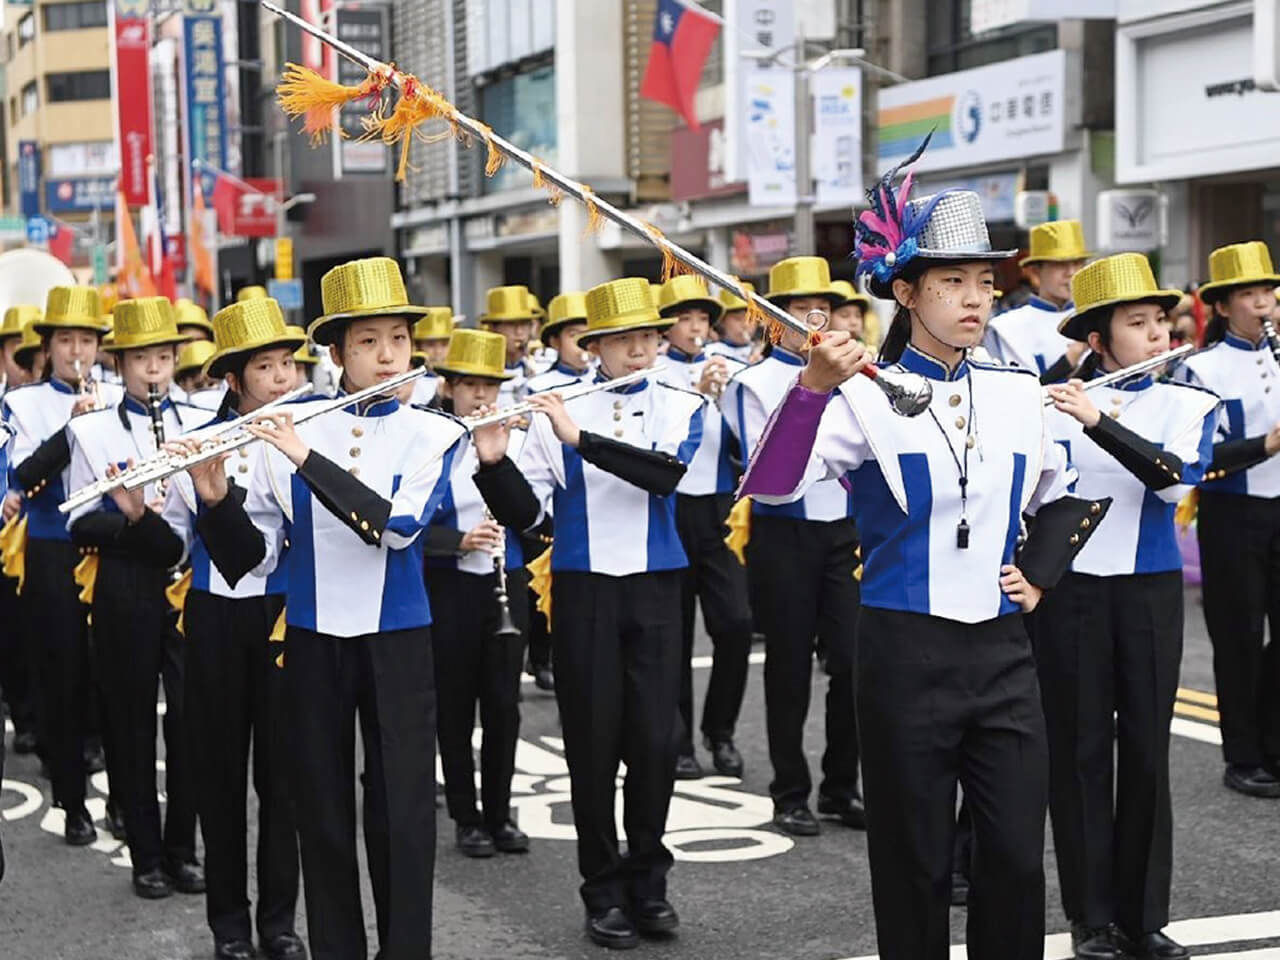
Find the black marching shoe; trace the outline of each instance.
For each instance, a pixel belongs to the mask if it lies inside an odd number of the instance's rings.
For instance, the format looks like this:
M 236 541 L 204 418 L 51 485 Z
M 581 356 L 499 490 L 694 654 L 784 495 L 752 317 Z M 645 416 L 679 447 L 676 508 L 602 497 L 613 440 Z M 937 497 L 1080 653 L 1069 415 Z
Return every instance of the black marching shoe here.
M 512 821 L 508 820 L 497 827 L 489 830 L 493 846 L 499 851 L 505 853 L 521 853 L 528 852 L 530 845 L 529 836 L 518 828 Z
M 621 907 L 614 906 L 599 914 L 587 914 L 585 925 L 586 933 L 593 943 L 611 949 L 630 949 L 636 947 L 639 939 L 636 927 Z
M 457 848 L 465 855 L 472 858 L 485 858 L 492 857 L 495 852 L 494 840 L 483 826 L 472 824 L 470 825 L 458 825 L 455 832 Z
M 1131 956 L 1137 960 L 1184 960 L 1190 956 L 1190 950 L 1173 940 L 1162 932 L 1158 931 L 1131 937 L 1123 932 L 1117 931 L 1117 940 L 1125 952 L 1119 956 Z
M 664 935 L 674 933 L 679 925 L 678 915 L 670 903 L 663 898 L 637 900 L 632 907 L 636 928 L 640 934 L 647 936 Z
M 1090 927 L 1083 923 L 1073 923 L 1071 930 L 1073 956 L 1079 960 L 1124 960 L 1129 955 L 1118 945 L 1112 926 Z
M 172 895 L 174 891 L 173 885 L 163 870 L 158 867 L 133 876 L 133 888 L 136 895 L 141 898 L 153 900 L 166 898 Z
M 866 818 L 865 811 L 861 797 L 855 793 L 852 797 L 819 796 L 817 810 L 819 815 L 836 819 L 844 825 L 854 829 L 866 830 Z
M 285 932 L 260 940 L 262 950 L 269 960 L 304 960 L 308 956 L 306 947 L 296 933 L 290 932 Z
M 775 811 L 772 822 L 774 826 L 785 833 L 795 836 L 816 836 L 820 834 L 821 828 L 819 823 L 807 806 L 799 806 L 788 809 Z
M 534 665 L 531 661 L 527 668 L 527 672 L 533 676 L 535 687 L 540 690 L 547 692 L 554 692 L 555 688 L 554 672 L 549 664 Z
M 728 738 L 716 740 L 706 737 L 703 744 L 711 753 L 714 767 L 721 775 L 738 778 L 743 777 L 744 767 L 744 762 L 732 739 Z
M 24 730 L 20 732 L 16 732 L 13 741 L 13 749 L 16 754 L 23 755 L 29 755 L 35 753 L 38 747 L 38 743 L 36 735 L 33 731 Z
M 1230 789 L 1249 796 L 1261 798 L 1280 798 L 1280 780 L 1265 768 L 1240 764 L 1229 764 L 1224 773 L 1224 784 Z
M 90 845 L 97 840 L 97 832 L 86 810 L 81 808 L 77 813 L 67 813 L 64 830 L 64 839 L 67 845 L 78 847 Z
M 255 960 L 257 955 L 252 943 L 247 940 L 237 939 L 232 939 L 215 942 L 215 960 Z
M 115 839 L 123 843 L 127 843 L 127 832 L 122 811 L 109 800 L 106 806 L 106 817 L 108 830 Z
M 675 780 L 686 780 L 701 779 L 705 774 L 695 754 L 682 752 L 677 756 L 675 766 Z
M 197 862 L 178 862 L 170 861 L 165 864 L 164 871 L 172 883 L 174 889 L 184 894 L 202 894 L 207 889 L 203 867 Z

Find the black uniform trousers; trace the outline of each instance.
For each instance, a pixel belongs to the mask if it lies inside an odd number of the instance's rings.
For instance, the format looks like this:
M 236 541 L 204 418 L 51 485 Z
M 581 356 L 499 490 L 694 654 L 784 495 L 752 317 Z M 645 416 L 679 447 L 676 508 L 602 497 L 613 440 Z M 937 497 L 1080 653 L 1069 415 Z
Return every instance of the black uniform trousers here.
M 494 592 L 495 574 L 482 575 L 431 565 L 426 576 L 431 611 L 437 698 L 437 734 L 445 781 L 445 795 L 450 816 L 458 825 L 487 825 L 491 830 L 504 824 L 510 816 L 510 792 L 520 720 L 519 699 L 524 637 L 496 637 L 500 614 Z M 523 628 L 526 617 L 520 600 L 525 594 L 527 578 L 520 569 L 507 573 L 510 612 L 516 627 Z M 483 737 L 481 748 L 481 811 L 477 809 L 472 739 L 478 702 Z
M 1167 924 L 1172 864 L 1172 816 L 1168 764 L 1169 737 L 1183 642 L 1182 571 L 1160 573 L 1102 577 L 1068 572 L 1037 608 L 1037 655 L 1050 755 L 1050 806 L 1064 910 L 1069 919 L 1098 929 L 1114 922 L 1133 936 L 1158 931 Z
M 38 635 L 38 669 L 42 715 L 42 751 L 50 772 L 54 802 L 71 815 L 83 810 L 86 793 L 84 752 L 91 700 L 90 654 L 86 606 L 79 601 L 80 588 L 74 581 L 74 570 L 81 558 L 79 550 L 69 541 L 29 538 L 26 549 L 26 579 L 21 599 L 29 629 Z
M 962 785 L 974 832 L 967 938 L 969 956 L 983 960 L 1042 960 L 1046 890 L 1042 862 L 1048 786 L 1048 758 L 1036 670 L 1021 614 L 970 625 L 919 614 L 864 607 L 859 618 L 856 675 L 869 855 L 880 958 L 884 960 L 945 960 L 949 955 L 949 918 L 957 785 Z
M 187 726 L 197 788 L 198 810 L 205 850 L 206 906 L 209 925 L 216 941 L 253 939 L 247 890 L 247 803 L 249 751 L 252 740 L 254 790 L 258 798 L 257 885 L 257 929 L 261 940 L 293 930 L 298 889 L 299 859 L 283 733 L 284 672 L 274 663 L 283 646 L 268 640 L 284 602 L 282 595 L 232 599 L 193 589 L 187 595 L 184 616 Z
M 682 637 L 681 684 L 679 708 L 682 724 L 680 749 L 687 754 L 693 753 L 693 693 L 691 660 L 694 641 L 695 611 L 700 602 L 704 623 L 713 645 L 713 658 L 701 723 L 701 732 L 714 743 L 732 739 L 746 688 L 752 627 L 748 598 L 746 572 L 723 540 L 727 534 L 725 523 L 732 501 L 731 494 L 700 496 L 676 495 L 676 526 L 689 563 L 681 582 Z
M 300 847 L 311 956 L 317 960 L 365 960 L 367 951 L 356 851 L 355 718 L 358 711 L 364 753 L 363 788 L 363 828 L 379 933 L 379 960 L 419 960 L 430 957 L 435 849 L 434 773 L 436 706 L 430 629 L 426 627 L 341 638 L 289 626 L 285 644 L 286 731 Z
M 169 582 L 167 570 L 115 555 L 102 555 L 92 603 L 93 651 L 105 716 L 104 744 L 112 799 L 123 813 L 135 875 L 163 866 L 164 862 L 190 862 L 195 860 L 196 811 L 191 769 L 185 741 L 182 639 L 175 629 L 176 617 L 163 593 Z M 162 832 L 156 783 L 157 683 L 163 681 L 166 709 L 164 720 L 166 813 Z
M 556 691 L 569 770 L 583 902 L 590 913 L 597 914 L 633 900 L 664 898 L 672 856 L 662 842 L 674 781 L 676 707 L 680 681 L 680 570 L 617 577 L 581 572 L 556 572 L 553 579 L 553 652 L 557 678 Z M 618 763 L 628 766 L 623 791 L 627 855 L 620 855 L 614 812 Z
M 1280 500 L 1204 491 L 1200 493 L 1197 526 L 1202 570 L 1204 616 L 1214 652 L 1214 670 L 1225 762 L 1257 767 L 1268 761 L 1280 761 Z M 1270 643 L 1266 639 L 1266 625 L 1270 626 Z
M 820 794 L 838 799 L 858 795 L 858 744 L 852 664 L 861 587 L 853 575 L 856 565 L 857 533 L 852 519 L 823 522 L 784 517 L 753 515 L 751 536 L 747 550 L 751 594 L 766 640 L 764 679 L 768 744 L 775 777 L 769 787 L 777 811 L 806 806 L 813 785 L 803 747 L 803 732 L 809 706 L 815 643 L 822 643 L 828 677 L 825 726 L 826 738 Z
M 17 580 L 0 575 L 0 613 L 6 628 L 0 636 L 0 688 L 16 733 L 36 733 L 39 741 L 37 708 L 38 704 L 38 686 L 35 674 L 37 667 L 30 652 L 32 647 L 32 632 L 27 623 L 27 605 L 17 593 Z M 28 562 L 28 578 L 31 569 Z

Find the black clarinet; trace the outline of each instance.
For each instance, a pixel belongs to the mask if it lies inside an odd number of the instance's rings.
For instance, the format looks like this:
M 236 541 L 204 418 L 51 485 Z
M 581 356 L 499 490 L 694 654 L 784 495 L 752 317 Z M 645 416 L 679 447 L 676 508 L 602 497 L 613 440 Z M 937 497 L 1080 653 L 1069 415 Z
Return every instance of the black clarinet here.
M 1271 319 L 1268 317 L 1261 320 L 1261 325 L 1264 336 L 1273 355 L 1277 363 L 1280 364 L 1280 337 Z
M 153 435 L 155 440 L 157 455 L 161 452 L 166 439 L 162 411 L 162 397 L 156 384 L 148 384 L 148 407 Z M 157 495 L 162 498 L 166 495 L 167 483 L 165 479 L 159 479 L 155 485 Z

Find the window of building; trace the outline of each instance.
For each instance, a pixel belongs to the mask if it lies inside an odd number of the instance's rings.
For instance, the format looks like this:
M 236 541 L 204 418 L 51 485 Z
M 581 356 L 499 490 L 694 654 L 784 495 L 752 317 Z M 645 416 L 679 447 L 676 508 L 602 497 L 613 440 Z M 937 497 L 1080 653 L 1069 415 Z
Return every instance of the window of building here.
M 557 163 L 557 139 L 554 65 L 545 65 L 525 72 L 503 77 L 483 87 L 480 92 L 482 119 L 497 132 L 552 166 Z M 492 193 L 530 184 L 532 180 L 531 174 L 517 164 L 505 163 L 493 177 L 483 179 L 483 193 Z
M 91 70 L 62 73 L 50 73 L 46 77 L 48 99 L 50 103 L 102 99 L 110 99 L 110 75 L 108 70 Z
M 107 26 L 108 21 L 106 4 L 100 0 L 83 0 L 83 2 L 59 3 L 42 6 L 44 30 L 57 31 L 103 27 Z
M 23 86 L 21 91 L 22 115 L 23 117 L 35 112 L 38 107 L 38 93 L 36 81 L 32 81 Z
M 35 39 L 35 21 L 33 13 L 26 13 L 19 19 L 17 29 L 19 40 L 19 47 L 23 46 Z
M 1056 23 L 1023 22 L 974 36 L 970 30 L 970 0 L 927 0 L 927 28 L 928 74 L 934 76 L 1055 49 L 1058 44 Z

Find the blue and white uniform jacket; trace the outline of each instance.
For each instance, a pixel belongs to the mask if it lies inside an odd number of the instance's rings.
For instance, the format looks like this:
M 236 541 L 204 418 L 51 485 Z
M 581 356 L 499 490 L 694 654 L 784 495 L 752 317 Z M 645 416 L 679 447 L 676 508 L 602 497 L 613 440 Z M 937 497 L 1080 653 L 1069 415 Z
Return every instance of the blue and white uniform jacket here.
M 731 493 L 735 488 L 742 458 L 737 440 L 719 406 L 710 400 L 704 411 L 702 439 L 677 488 L 678 495 L 703 496 Z M 673 346 L 668 349 L 666 361 L 659 378 L 663 382 L 680 389 L 695 393 L 711 354 L 707 351 L 695 356 L 689 356 Z M 747 365 L 727 357 L 728 379 Z
M 464 534 L 477 526 L 485 519 L 487 508 L 474 479 L 478 461 L 474 446 L 468 443 L 459 456 L 458 462 L 451 475 L 446 481 L 445 491 L 429 523 L 431 527 L 442 526 Z M 427 556 L 428 567 L 443 567 L 477 575 L 488 575 L 494 572 L 493 554 L 475 550 L 452 556 Z M 508 571 L 514 571 L 525 564 L 517 532 L 507 528 L 505 532 L 505 566 Z M 516 429 L 510 432 L 507 454 L 513 461 L 517 459 L 527 436 L 525 431 Z
M 543 372 L 537 374 L 527 380 L 524 396 L 536 393 L 557 389 L 579 381 L 591 375 L 591 371 L 577 371 L 557 359 L 556 363 Z
M 989 321 L 984 345 L 994 358 L 1007 365 L 1017 366 L 1042 375 L 1062 358 L 1073 341 L 1058 332 L 1058 325 L 1073 308 L 1069 303 L 1063 310 L 1037 296 L 1033 296 L 1028 303 L 995 316 Z

